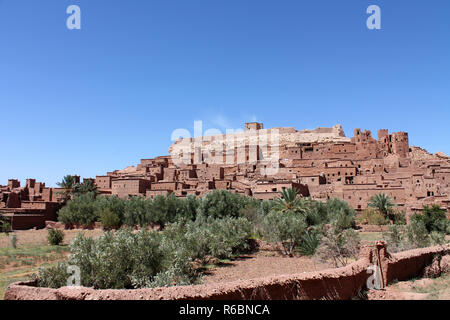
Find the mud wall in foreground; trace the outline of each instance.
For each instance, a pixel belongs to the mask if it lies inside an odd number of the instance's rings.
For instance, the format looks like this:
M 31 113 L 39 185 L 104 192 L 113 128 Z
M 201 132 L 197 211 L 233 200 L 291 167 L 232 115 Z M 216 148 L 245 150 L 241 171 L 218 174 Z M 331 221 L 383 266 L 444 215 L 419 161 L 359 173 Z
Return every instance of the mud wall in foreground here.
M 450 246 L 418 249 L 391 255 L 387 253 L 383 243 L 377 243 L 375 248 L 364 250 L 359 260 L 343 268 L 325 270 L 292 275 L 269 277 L 250 280 L 204 285 L 132 290 L 96 290 L 88 288 L 70 288 L 66 287 L 58 289 L 40 288 L 34 287 L 32 282 L 15 283 L 10 285 L 5 294 L 5 300 L 203 300 L 240 299 L 259 300 L 272 299 L 279 300 L 336 299 L 345 300 L 356 296 L 359 290 L 365 287 L 367 280 L 373 273 L 367 271 L 369 266 L 380 261 L 383 279 L 385 285 L 396 279 L 402 280 L 421 275 L 424 267 L 432 261 L 434 255 L 439 253 L 443 254 L 449 252 Z

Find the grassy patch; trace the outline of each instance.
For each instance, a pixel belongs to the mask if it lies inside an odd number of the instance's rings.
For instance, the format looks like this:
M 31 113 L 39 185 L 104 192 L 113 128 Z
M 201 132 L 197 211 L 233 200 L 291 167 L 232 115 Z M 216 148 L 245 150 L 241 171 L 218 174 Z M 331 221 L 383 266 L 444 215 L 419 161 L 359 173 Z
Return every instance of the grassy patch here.
M 412 287 L 413 291 L 420 293 L 425 293 L 429 294 L 429 300 L 439 300 L 443 299 L 446 300 L 450 298 L 450 273 L 447 273 L 438 278 L 434 279 L 430 284 L 423 286 Z
M 69 246 L 53 246 L 43 245 L 41 246 L 26 246 L 15 248 L 0 248 L 0 300 L 3 299 L 5 290 L 10 283 L 27 280 L 31 275 L 37 271 L 38 267 L 51 265 L 56 263 L 65 259 L 66 255 L 69 251 Z
M 383 236 L 382 237 L 382 232 L 360 232 L 359 235 L 362 241 L 369 241 L 373 242 L 375 241 L 382 240 Z

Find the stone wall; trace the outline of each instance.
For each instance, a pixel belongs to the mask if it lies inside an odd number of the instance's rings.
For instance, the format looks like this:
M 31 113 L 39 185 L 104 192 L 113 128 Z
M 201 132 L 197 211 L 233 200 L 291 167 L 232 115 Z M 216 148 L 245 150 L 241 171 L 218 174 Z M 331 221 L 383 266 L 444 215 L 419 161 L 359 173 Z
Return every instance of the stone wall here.
M 378 260 L 381 266 L 383 277 L 383 284 L 386 285 L 397 279 L 403 280 L 422 275 L 423 268 L 428 265 L 436 254 L 448 254 L 450 245 L 433 247 L 408 251 L 392 255 L 387 254 L 384 243 L 378 242 L 376 248 L 364 248 L 360 259 L 346 267 L 292 275 L 267 277 L 257 279 L 216 284 L 133 290 L 96 290 L 88 288 L 70 288 L 66 287 L 58 289 L 41 288 L 33 287 L 33 282 L 24 282 L 11 284 L 5 294 L 5 300 L 223 300 L 243 299 L 254 300 L 281 300 L 285 299 L 296 300 L 329 299 L 346 300 L 356 296 L 360 290 L 366 286 L 367 279 L 373 274 L 367 271 L 369 266 Z

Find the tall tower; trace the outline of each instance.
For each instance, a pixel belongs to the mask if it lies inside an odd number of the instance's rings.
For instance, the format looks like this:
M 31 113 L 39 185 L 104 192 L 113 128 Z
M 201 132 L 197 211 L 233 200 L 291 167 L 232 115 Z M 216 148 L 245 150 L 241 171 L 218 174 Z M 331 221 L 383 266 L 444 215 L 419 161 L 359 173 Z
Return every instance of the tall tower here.
M 391 139 L 392 148 L 392 152 L 402 158 L 404 158 L 408 157 L 409 151 L 409 142 L 408 133 L 406 132 L 396 132 L 392 134 Z

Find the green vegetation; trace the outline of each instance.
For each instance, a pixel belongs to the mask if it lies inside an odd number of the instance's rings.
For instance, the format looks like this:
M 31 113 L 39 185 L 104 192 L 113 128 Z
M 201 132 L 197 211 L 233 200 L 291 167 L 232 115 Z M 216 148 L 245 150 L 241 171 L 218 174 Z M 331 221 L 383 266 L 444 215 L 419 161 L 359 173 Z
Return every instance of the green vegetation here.
M 142 230 L 134 234 L 130 229 L 121 229 L 115 234 L 109 231 L 103 236 L 96 240 L 79 235 L 72 243 L 70 247 L 71 254 L 67 262 L 63 262 L 53 267 L 40 269 L 35 276 L 39 286 L 57 288 L 65 285 L 67 278 L 67 266 L 74 265 L 80 267 L 82 285 L 99 289 L 110 288 L 114 289 L 182 285 L 194 283 L 198 280 L 199 272 L 192 263 L 198 259 L 202 260 L 209 256 L 220 258 L 230 258 L 234 255 L 248 251 L 251 231 L 251 225 L 246 219 L 227 217 L 222 219 L 211 219 L 168 224 L 166 229 L 162 232 Z
M 396 205 L 386 194 L 376 194 L 376 195 L 372 197 L 369 201 L 369 202 L 368 206 L 377 210 L 386 218 L 388 218 L 393 209 Z
M 363 211 L 361 215 L 358 216 L 357 221 L 358 223 L 362 224 L 373 225 L 377 225 L 379 226 L 384 225 L 388 225 L 389 223 L 389 219 L 388 219 L 384 216 L 377 210 L 372 208 L 367 208 L 367 209 Z
M 7 233 L 11 231 L 11 226 L 8 220 L 1 214 L 0 215 L 0 233 Z
M 82 183 L 77 182 L 78 180 L 76 176 L 72 175 L 67 175 L 63 177 L 61 182 L 55 183 L 64 190 L 59 193 L 63 196 L 63 200 L 66 201 L 74 197 L 89 193 L 96 195 L 98 191 L 97 192 L 97 187 L 92 180 L 87 180 Z
M 433 207 L 424 206 L 422 214 L 414 214 L 411 218 L 410 225 L 395 225 L 391 226 L 389 231 L 383 234 L 384 239 L 388 242 L 390 251 L 395 252 L 417 248 L 426 247 L 432 245 L 437 245 L 445 243 L 445 236 L 448 231 L 449 221 L 446 217 L 445 211 L 438 206 L 431 206 Z
M 431 283 L 424 285 L 415 285 L 414 281 L 411 287 L 413 291 L 420 293 L 425 293 L 429 294 L 427 299 L 432 300 L 447 300 L 450 295 L 450 273 L 446 273 L 437 278 L 430 281 Z
M 50 245 L 55 246 L 57 246 L 61 244 L 64 238 L 64 233 L 62 230 L 56 229 L 49 229 L 47 238 Z
M 20 281 L 26 281 L 34 273 L 38 271 L 37 266 L 50 266 L 58 260 L 64 259 L 66 253 L 69 249 L 68 246 L 52 246 L 44 245 L 42 246 L 19 246 L 15 249 L 10 247 L 0 247 L 0 300 L 3 298 L 5 290 L 10 283 Z
M 339 267 L 347 265 L 352 260 L 357 260 L 358 258 L 360 246 L 360 238 L 354 229 L 348 229 L 340 231 L 333 226 L 327 230 L 316 253 L 316 255 L 322 262 L 333 261 L 335 267 Z
M 398 225 L 402 225 L 406 224 L 406 217 L 405 212 L 399 210 L 394 207 L 398 206 L 392 201 L 392 199 L 385 194 L 377 194 L 369 199 L 368 207 L 363 214 L 361 218 L 360 222 L 369 224 L 382 225 L 390 224 L 390 222 Z
M 333 262 L 336 267 L 345 265 L 358 258 L 361 239 L 356 231 L 355 212 L 345 201 L 333 198 L 323 203 L 300 197 L 295 189 L 285 189 L 280 198 L 272 201 L 261 201 L 224 190 L 215 190 L 200 199 L 192 196 L 181 199 L 173 195 L 157 196 L 153 199 L 138 197 L 127 199 L 98 196 L 91 192 L 75 195 L 59 213 L 59 220 L 67 224 L 89 226 L 99 220 L 107 230 L 120 229 L 108 232 L 102 237 L 95 240 L 80 235 L 71 243 L 69 260 L 52 267 L 40 269 L 35 276 L 40 286 L 58 287 L 65 285 L 67 265 L 75 265 L 81 268 L 83 286 L 98 288 L 137 288 L 179 285 L 197 283 L 204 269 L 222 259 L 230 259 L 250 250 L 252 239 L 258 238 L 275 243 L 281 243 L 283 254 L 290 256 L 298 254 L 317 257 L 321 261 Z M 360 220 L 381 225 L 386 224 L 391 220 L 398 223 L 391 226 L 390 232 L 383 235 L 396 250 L 444 242 L 443 231 L 448 229 L 448 222 L 442 218 L 442 213 L 435 208 L 426 209 L 424 217 L 413 217 L 411 225 L 401 225 L 404 215 L 395 211 L 389 197 L 376 197 L 373 205 L 378 208 L 367 209 Z M 148 231 L 148 227 L 160 226 L 159 231 Z M 130 231 L 137 226 L 142 228 L 137 232 Z M 376 239 L 380 238 L 381 233 L 377 233 Z M 367 240 L 367 235 L 363 235 L 363 239 Z

